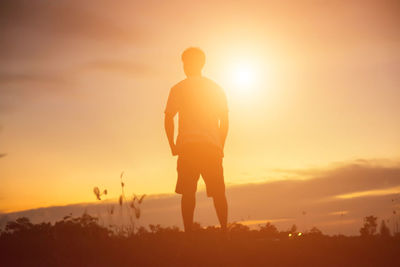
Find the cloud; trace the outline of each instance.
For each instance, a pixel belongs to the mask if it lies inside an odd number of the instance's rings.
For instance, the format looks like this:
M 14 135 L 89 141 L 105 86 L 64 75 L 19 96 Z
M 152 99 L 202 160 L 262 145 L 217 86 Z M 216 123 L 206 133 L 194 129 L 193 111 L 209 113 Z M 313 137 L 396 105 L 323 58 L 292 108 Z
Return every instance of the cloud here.
M 91 71 L 100 71 L 110 75 L 121 74 L 128 78 L 133 78 L 142 77 L 159 74 L 156 68 L 150 66 L 142 63 L 131 60 L 107 59 L 96 59 L 88 62 L 76 65 L 76 68 L 67 68 L 62 71 L 54 71 L 47 67 L 49 69 L 28 69 L 24 71 L 0 71 L 0 115 L 12 111 L 22 100 L 36 96 L 41 93 L 51 93 L 68 91 L 73 90 L 78 90 L 73 88 L 77 88 L 76 84 L 78 76 Z
M 10 72 L 0 71 L 0 115 L 12 112 L 16 107 L 20 106 L 25 101 L 29 101 L 33 98 L 45 93 L 52 93 L 70 91 L 75 81 L 73 74 L 61 73 L 55 73 L 42 71 Z
M 400 192 L 400 186 L 395 186 L 397 187 L 393 187 L 385 189 L 378 189 L 362 191 L 354 192 L 347 194 L 337 195 L 336 198 L 348 199 L 361 197 L 368 196 L 374 196 L 387 195 L 398 194 L 396 193 Z
M 0 66 L 0 114 L 8 113 L 25 101 L 29 101 L 39 93 L 70 90 L 77 76 L 81 74 L 82 66 L 87 62 L 104 54 L 113 53 L 121 46 L 127 46 L 132 50 L 136 45 L 146 43 L 148 39 L 145 27 L 139 27 L 136 23 L 135 9 L 132 9 L 131 17 L 125 12 L 126 21 L 119 11 L 131 8 L 134 3 L 128 4 L 124 7 L 107 1 L 73 1 L 63 0 L 57 1 L 45 0 L 35 1 L 13 0 L 6 0 L 1 3 L 0 16 L 0 41 L 1 45 L 0 54 L 1 59 Z M 128 74 L 134 73 L 143 74 L 150 70 L 148 68 L 131 63 L 108 60 L 98 60 L 90 63 L 84 70 L 92 69 L 124 72 Z
M 261 184 L 252 184 L 232 186 L 227 188 L 227 193 L 230 209 L 230 221 L 241 221 L 254 225 L 268 221 L 271 221 L 281 229 L 289 228 L 295 222 L 302 231 L 313 226 L 317 226 L 327 233 L 334 234 L 340 232 L 346 234 L 357 234 L 364 216 L 374 214 L 381 219 L 390 220 L 394 209 L 398 209 L 400 200 L 395 197 L 400 194 L 391 192 L 385 195 L 363 195 L 352 198 L 337 198 L 338 195 L 365 190 L 376 190 L 400 186 L 400 166 L 384 167 L 376 166 L 367 160 L 364 164 L 352 162 L 340 167 L 326 170 L 324 174 L 314 178 L 305 180 L 284 180 Z M 162 196 L 149 196 L 142 205 L 142 217 L 137 224 L 144 225 L 158 223 L 165 225 L 181 225 L 180 208 L 180 198 L 176 195 L 166 195 Z M 106 205 L 116 205 L 117 200 L 101 204 L 84 204 L 59 207 L 52 207 L 7 214 L 11 219 L 20 216 L 28 216 L 37 221 L 55 221 L 70 213 L 77 217 L 85 210 L 93 214 L 103 214 L 105 218 Z M 197 197 L 196 214 L 195 220 L 200 222 L 204 225 L 212 225 L 217 223 L 211 200 L 205 196 L 205 192 L 199 192 Z
M 106 1 L 67 1 L 63 0 L 59 1 L 38 1 L 4 0 L 0 12 L 0 29 L 2 33 L 0 36 L 0 42 L 2 46 L 0 54 L 3 60 L 22 60 L 33 59 L 38 60 L 43 58 L 48 54 L 53 55 L 62 54 L 66 49 L 80 51 L 83 42 L 95 43 L 96 47 L 100 43 L 112 45 L 121 44 L 132 45 L 145 43 L 148 39 L 144 28 L 135 27 L 135 16 L 130 17 L 129 23 L 122 23 L 118 15 L 120 6 L 112 4 Z
M 68 80 L 64 77 L 62 75 L 54 74 L 37 73 L 33 72 L 19 73 L 4 72 L 0 72 L 0 84 L 4 84 L 27 83 L 47 83 L 60 84 L 64 84 L 68 83 Z M 0 93 L 4 92 L 3 93 L 7 91 L 7 89 L 2 89 L 1 88 Z
M 115 72 L 128 75 L 130 76 L 156 75 L 158 74 L 156 69 L 149 66 L 150 65 L 140 63 L 133 61 L 128 60 L 108 59 L 100 59 L 98 60 L 94 60 L 86 64 L 83 68 L 87 70 L 95 70 L 107 72 Z
M 62 34 L 78 36 L 85 38 L 99 40 L 110 40 L 127 41 L 138 40 L 141 36 L 136 29 L 129 27 L 125 28 L 106 15 L 107 13 L 99 8 L 107 8 L 109 12 L 116 10 L 116 5 L 108 3 L 105 1 L 88 1 L 84 2 L 78 1 L 67 1 L 63 0 L 55 2 L 53 1 L 33 1 L 11 0 L 2 1 L 1 22 L 1 29 L 6 30 L 12 28 L 23 28 L 57 34 Z M 114 19 L 119 17 L 115 15 Z M 130 21 L 134 21 L 133 17 Z

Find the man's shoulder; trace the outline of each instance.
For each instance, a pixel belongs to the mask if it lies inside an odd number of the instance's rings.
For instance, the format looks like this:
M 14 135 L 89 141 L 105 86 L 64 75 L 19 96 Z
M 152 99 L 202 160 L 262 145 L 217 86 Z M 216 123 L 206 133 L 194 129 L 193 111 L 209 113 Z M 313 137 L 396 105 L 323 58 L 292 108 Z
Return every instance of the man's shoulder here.
M 221 86 L 211 79 L 204 76 L 200 76 L 202 77 L 197 77 L 187 78 L 182 80 L 171 87 L 171 91 L 173 91 L 176 93 L 181 91 L 188 87 L 196 87 L 200 85 L 202 87 L 212 88 L 212 89 L 217 91 L 222 94 L 225 95 L 225 91 L 224 90 Z
M 222 87 L 213 80 L 209 78 L 202 76 L 202 78 L 204 81 L 205 82 L 210 85 L 214 87 L 222 90 Z
M 171 90 L 178 90 L 183 87 L 184 87 L 187 82 L 187 79 L 184 79 L 180 81 L 171 87 Z
M 203 77 L 204 81 L 206 87 L 211 88 L 214 92 L 218 92 L 216 93 L 221 96 L 225 96 L 225 92 L 223 88 L 217 83 L 211 79 L 206 77 Z

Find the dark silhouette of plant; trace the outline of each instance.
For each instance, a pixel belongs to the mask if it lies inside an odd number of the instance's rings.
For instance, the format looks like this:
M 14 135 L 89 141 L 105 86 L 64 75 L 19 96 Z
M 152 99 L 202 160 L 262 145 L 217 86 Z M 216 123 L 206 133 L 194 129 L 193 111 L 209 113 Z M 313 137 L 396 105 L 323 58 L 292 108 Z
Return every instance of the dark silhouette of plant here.
M 364 219 L 364 224 L 362 228 L 360 229 L 360 233 L 362 237 L 369 237 L 374 236 L 377 230 L 377 217 L 372 215 L 370 216 L 366 216 Z
M 134 218 L 140 219 L 141 215 L 141 211 L 140 207 L 146 195 L 138 196 L 135 193 L 129 201 L 125 194 L 125 184 L 123 180 L 124 173 L 123 171 L 120 175 L 121 194 L 118 199 L 118 204 L 120 207 L 120 220 L 121 224 L 117 226 L 113 224 L 113 216 L 115 213 L 114 204 L 106 205 L 106 211 L 108 215 L 108 225 L 113 231 L 119 235 L 132 235 L 135 230 L 135 222 Z M 101 201 L 102 195 L 107 195 L 108 192 L 106 188 L 102 193 L 96 185 L 93 190 L 97 200 Z M 101 214 L 97 214 L 100 221 L 104 224 Z M 126 220 L 123 219 L 126 215 L 129 223 L 128 225 L 125 225 Z
M 242 233 L 249 232 L 250 230 L 250 228 L 246 225 L 245 225 L 238 223 L 235 222 L 230 224 L 229 223 L 228 228 L 231 233 Z
M 379 233 L 381 237 L 386 238 L 390 237 L 391 233 L 390 235 L 390 231 L 389 229 L 386 225 L 385 221 L 383 219 L 381 222 L 380 229 Z
M 179 266 L 214 266 L 309 266 L 311 261 L 313 266 L 399 266 L 398 248 L 400 236 L 389 236 L 385 239 L 372 238 L 367 240 L 363 238 L 344 236 L 326 236 L 318 229 L 314 227 L 302 235 L 298 235 L 296 226 L 290 229 L 295 235 L 288 237 L 289 230 L 278 231 L 274 225 L 268 223 L 255 230 L 239 223 L 230 224 L 231 239 L 221 241 L 218 228 L 214 226 L 205 228 L 196 223 L 196 229 L 189 240 L 178 227 L 164 227 L 159 224 L 149 225 L 149 230 L 144 227 L 138 227 L 136 232 L 129 235 L 125 232 L 121 234 L 100 225 L 98 219 L 85 213 L 78 217 L 67 216 L 53 224 L 47 223 L 34 224 L 27 218 L 19 218 L 14 221 L 7 222 L 5 230 L 0 233 L 0 266 L 7 266 Z M 274 234 L 277 230 L 279 235 L 275 238 L 264 238 L 266 234 Z M 365 221 L 370 225 L 372 220 L 376 222 L 376 216 Z M 359 257 L 365 254 L 369 257 Z
M 123 221 L 124 211 L 123 213 L 124 207 L 125 207 L 128 218 L 130 225 L 126 226 L 125 229 L 128 235 L 133 234 L 135 230 L 135 223 L 134 218 L 139 219 L 141 215 L 141 211 L 140 206 L 142 204 L 143 200 L 146 196 L 144 193 L 141 197 L 139 197 L 135 194 L 134 193 L 130 201 L 127 200 L 125 193 L 125 184 L 123 181 L 124 172 L 120 173 L 121 194 L 119 197 L 119 199 L 120 213 Z
M 297 233 L 297 228 L 296 223 L 295 225 L 294 223 L 289 231 L 290 233 L 295 234 Z
M 90 215 L 86 212 L 80 217 L 72 217 L 71 215 L 65 216 L 62 220 L 55 223 L 53 229 L 54 227 L 54 234 L 56 238 L 70 239 L 79 237 L 80 238 L 87 237 L 94 238 L 99 239 L 97 238 L 103 239 L 107 237 L 111 234 L 110 230 L 105 227 L 99 225 L 98 223 L 99 219 Z
M 175 226 L 171 227 L 163 227 L 159 224 L 155 225 L 151 224 L 149 226 L 151 234 L 157 234 L 174 233 L 178 233 L 180 231 L 178 227 Z
M 107 225 L 113 225 L 113 220 L 112 216 L 114 212 L 114 208 L 112 204 L 106 206 L 106 209 L 108 217 L 108 221 L 109 222 L 105 223 L 104 218 L 101 213 L 102 212 L 97 212 L 97 217 L 103 226 L 106 224 Z M 97 186 L 93 188 L 93 191 L 95 195 L 97 200 L 102 201 L 102 200 L 101 196 L 106 195 L 107 195 L 108 192 L 107 189 L 104 189 L 101 193 L 101 191 Z
M 146 195 L 145 194 L 140 197 L 140 198 L 134 194 L 133 198 L 130 204 L 130 207 L 134 210 L 136 218 L 139 219 L 141 214 L 140 205 L 141 204 L 143 200 Z
M 12 233 L 26 232 L 32 229 L 33 228 L 33 224 L 30 222 L 29 218 L 25 217 L 21 217 L 17 219 L 15 220 L 17 221 L 12 221 L 7 223 L 5 228 L 5 232 Z
M 95 195 L 98 200 L 101 200 L 101 196 L 103 195 L 107 195 L 107 189 L 105 189 L 102 193 L 98 187 L 94 187 L 93 191 Z
M 279 233 L 278 229 L 274 225 L 269 222 L 268 221 L 265 225 L 261 225 L 259 228 L 261 233 L 268 237 L 275 237 L 279 235 Z
M 314 226 L 315 227 L 313 227 L 308 231 L 307 235 L 310 236 L 317 237 L 321 237 L 323 235 L 322 231 L 318 229 L 318 228 Z

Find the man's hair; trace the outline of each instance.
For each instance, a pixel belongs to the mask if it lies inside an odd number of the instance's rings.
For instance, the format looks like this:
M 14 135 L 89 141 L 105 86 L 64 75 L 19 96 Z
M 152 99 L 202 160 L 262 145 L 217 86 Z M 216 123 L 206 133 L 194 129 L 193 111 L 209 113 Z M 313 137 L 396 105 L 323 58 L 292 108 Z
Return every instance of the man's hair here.
M 188 47 L 182 54 L 182 59 L 183 63 L 187 63 L 191 65 L 196 65 L 201 68 L 204 66 L 205 62 L 205 54 L 200 48 L 194 47 Z

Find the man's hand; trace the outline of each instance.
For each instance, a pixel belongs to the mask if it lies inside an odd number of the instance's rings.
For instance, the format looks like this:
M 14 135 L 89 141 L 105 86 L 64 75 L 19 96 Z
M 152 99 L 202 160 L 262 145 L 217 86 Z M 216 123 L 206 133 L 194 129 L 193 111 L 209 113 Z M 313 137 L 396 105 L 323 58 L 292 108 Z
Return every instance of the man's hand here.
M 229 123 L 228 114 L 227 112 L 223 114 L 220 119 L 220 136 L 222 144 L 222 149 L 224 149 L 226 139 L 229 127 Z
M 166 113 L 165 116 L 164 124 L 166 133 L 171 150 L 173 156 L 175 156 L 178 154 L 177 147 L 174 141 L 174 126 L 173 115 Z
M 170 146 L 172 155 L 174 156 L 178 155 L 177 146 L 174 144 L 173 144 Z

